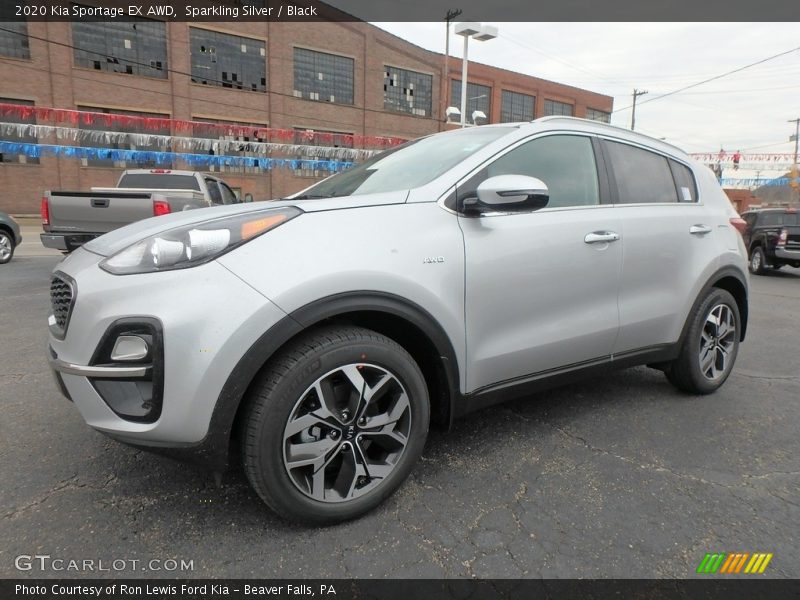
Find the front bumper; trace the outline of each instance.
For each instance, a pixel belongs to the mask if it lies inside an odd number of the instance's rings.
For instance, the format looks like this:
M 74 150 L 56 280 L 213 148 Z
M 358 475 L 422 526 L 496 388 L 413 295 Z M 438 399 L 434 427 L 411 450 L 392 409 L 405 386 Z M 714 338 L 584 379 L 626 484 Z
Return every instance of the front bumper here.
M 785 248 L 780 247 L 776 247 L 774 254 L 778 258 L 789 261 L 795 261 L 800 262 L 800 251 L 788 250 Z
M 216 262 L 189 269 L 138 275 L 114 276 L 98 268 L 101 257 L 83 249 L 79 249 L 57 266 L 56 270 L 75 280 L 77 290 L 66 331 L 61 339 L 50 331 L 50 363 L 65 391 L 88 425 L 125 442 L 149 446 L 187 446 L 201 443 L 208 433 L 213 411 L 226 380 L 243 355 L 263 333 L 286 316 L 279 308 Z M 98 351 L 106 335 L 117 322 L 155 320 L 162 328 L 163 362 L 160 375 L 163 379 L 160 413 L 155 421 L 145 422 L 120 416 L 98 391 L 97 381 L 134 381 L 145 374 L 143 365 L 97 364 Z

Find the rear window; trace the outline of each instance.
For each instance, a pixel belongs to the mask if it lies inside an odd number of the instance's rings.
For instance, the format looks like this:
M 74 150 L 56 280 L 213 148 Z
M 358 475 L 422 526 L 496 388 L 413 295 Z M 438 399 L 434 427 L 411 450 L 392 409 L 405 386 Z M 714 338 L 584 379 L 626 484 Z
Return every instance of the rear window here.
M 800 220 L 797 213 L 771 212 L 764 212 L 761 217 L 758 224 L 761 226 L 765 226 L 769 227 L 773 226 L 777 227 L 782 226 L 796 226 L 800 224 Z
M 185 189 L 200 191 L 199 184 L 194 176 L 187 175 L 148 173 L 141 174 L 127 174 L 122 177 L 118 185 L 119 188 L 152 189 L 170 189 L 172 190 Z

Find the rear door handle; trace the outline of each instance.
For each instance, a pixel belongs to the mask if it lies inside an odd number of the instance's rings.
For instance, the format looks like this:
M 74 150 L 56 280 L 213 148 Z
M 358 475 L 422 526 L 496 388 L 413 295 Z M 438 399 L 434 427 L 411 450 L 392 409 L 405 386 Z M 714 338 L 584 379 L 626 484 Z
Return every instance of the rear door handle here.
M 690 227 L 689 233 L 693 235 L 703 235 L 711 232 L 712 228 L 708 226 L 701 224 L 695 224 Z
M 91 206 L 97 208 L 105 208 L 109 206 L 109 200 L 107 199 L 102 199 L 94 198 L 92 199 L 91 200 Z
M 606 243 L 616 241 L 620 239 L 620 237 L 618 233 L 611 231 L 597 231 L 586 234 L 584 242 L 588 244 L 601 243 Z

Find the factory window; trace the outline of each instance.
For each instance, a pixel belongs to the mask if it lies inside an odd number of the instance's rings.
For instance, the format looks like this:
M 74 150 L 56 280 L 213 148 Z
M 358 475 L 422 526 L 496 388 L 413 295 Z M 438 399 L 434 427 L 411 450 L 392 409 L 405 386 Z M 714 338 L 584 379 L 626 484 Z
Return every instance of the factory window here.
M 34 132 L 20 131 L 15 128 L 8 127 L 6 132 L 2 130 L 5 128 L 0 128 L 0 141 L 12 143 L 31 144 L 38 144 L 38 139 Z M 0 163 L 16 163 L 39 164 L 39 157 L 27 157 L 25 153 L 5 153 L 0 151 Z M 21 124 L 36 125 L 36 117 L 32 110 L 29 114 L 21 114 L 19 115 L 9 114 L 2 119 L 7 123 L 12 124 Z M 30 107 L 34 107 L 34 102 L 25 100 L 20 100 L 5 98 L 0 98 L 0 103 L 7 104 L 12 104 Z
M 310 100 L 346 104 L 354 104 L 354 59 L 342 56 L 309 50 L 301 48 L 294 48 L 294 96 Z
M 75 66 L 104 71 L 167 79 L 167 56 L 166 23 L 159 21 L 132 17 L 122 21 L 75 21 L 71 24 Z
M 294 143 L 299 146 L 319 147 L 354 148 L 353 134 L 345 132 L 294 127 Z M 299 177 L 312 178 L 318 178 L 330 175 L 329 171 L 317 169 L 312 165 L 306 163 L 299 168 L 294 170 L 294 174 Z M 303 160 L 328 159 L 314 152 L 312 147 L 305 150 L 299 150 L 295 158 Z
M 544 115 L 547 116 L 555 115 L 566 116 L 573 116 L 573 107 L 571 104 L 550 100 L 545 100 L 544 105 Z
M 150 123 L 146 128 L 140 120 L 133 119 L 128 122 L 104 123 L 102 119 L 95 119 L 95 123 L 85 123 L 82 118 L 79 127 L 82 131 L 111 132 L 108 136 L 101 133 L 95 134 L 81 134 L 81 146 L 86 147 L 157 152 L 171 152 L 171 148 L 161 140 L 151 138 L 156 135 L 170 136 L 170 127 L 168 123 Z M 83 166 L 115 168 L 127 168 L 170 167 L 172 162 L 157 161 L 143 157 L 129 161 L 98 157 L 98 158 L 81 158 Z M 168 115 L 163 114 L 121 110 L 83 106 L 79 106 L 77 110 L 134 117 L 169 119 Z M 122 136 L 112 134 L 130 134 Z
M 586 108 L 586 119 L 598 121 L 606 123 L 610 123 L 610 113 L 608 112 L 590 108 Z
M 502 89 L 501 119 L 499 120 L 503 123 L 511 122 L 530 121 L 534 119 L 535 98 L 534 96 Z
M 5 21 L 3 18 L 3 12 L 9 12 L 12 8 L 11 4 L 0 8 L 0 50 L 0 56 L 22 59 L 30 59 L 30 53 L 27 24 L 25 21 Z
M 209 139 L 217 142 L 210 142 L 208 149 L 194 152 L 225 156 L 260 157 L 266 156 L 259 144 L 268 141 L 266 131 L 267 125 L 262 124 L 196 117 L 192 119 L 199 122 L 192 125 L 192 136 L 196 138 Z M 245 167 L 237 166 L 211 165 L 205 170 L 220 172 L 231 172 L 255 174 L 261 172 L 260 167 L 250 166 Z M 224 125 L 232 127 L 231 131 L 213 125 Z
M 490 116 L 491 98 L 492 89 L 490 87 L 474 83 L 467 83 L 466 123 L 473 123 L 473 112 L 477 110 L 483 112 L 487 118 L 487 123 Z M 451 100 L 450 105 L 456 107 L 460 110 L 461 106 L 461 80 L 453 80 L 451 86 Z
M 419 116 L 431 116 L 432 102 L 433 76 L 409 70 L 384 65 L 384 109 L 393 111 L 404 112 Z
M 266 47 L 265 42 L 244 37 L 191 27 L 190 32 L 191 66 L 192 82 L 235 89 L 263 92 L 267 92 Z

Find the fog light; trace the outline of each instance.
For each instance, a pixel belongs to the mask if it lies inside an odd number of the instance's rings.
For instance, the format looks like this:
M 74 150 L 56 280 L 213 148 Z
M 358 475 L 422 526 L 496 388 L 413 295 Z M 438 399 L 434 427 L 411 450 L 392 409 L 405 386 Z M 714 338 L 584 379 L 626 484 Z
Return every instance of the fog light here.
M 146 358 L 149 352 L 149 348 L 147 342 L 140 337 L 123 335 L 118 337 L 115 343 L 110 357 L 112 361 L 138 361 Z

